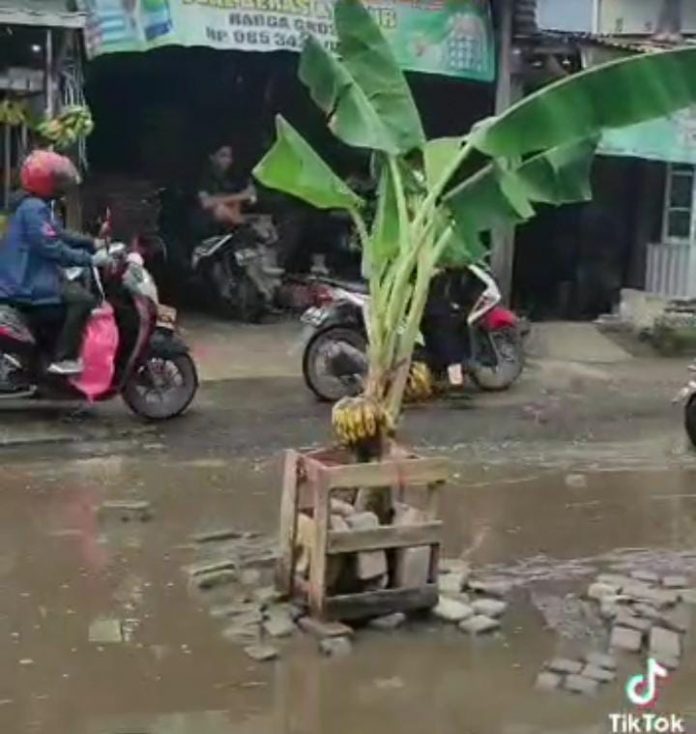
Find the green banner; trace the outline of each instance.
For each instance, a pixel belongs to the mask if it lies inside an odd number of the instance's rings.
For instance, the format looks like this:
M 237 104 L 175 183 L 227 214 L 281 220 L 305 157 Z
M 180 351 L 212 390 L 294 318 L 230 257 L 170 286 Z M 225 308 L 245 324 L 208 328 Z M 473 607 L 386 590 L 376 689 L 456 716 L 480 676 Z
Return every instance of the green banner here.
M 261 51 L 300 51 L 307 34 L 316 35 L 329 49 L 335 49 L 336 42 L 332 18 L 333 0 L 83 0 L 89 15 L 86 37 L 89 55 L 94 56 L 106 53 L 144 51 L 167 45 L 204 46 L 224 50 Z M 495 54 L 489 0 L 364 0 L 391 44 L 403 69 L 490 82 L 495 78 Z
M 696 164 L 696 108 L 688 108 L 669 117 L 646 122 L 634 126 L 608 131 L 604 134 L 598 152 L 607 155 L 639 158 L 676 163 L 689 163 Z

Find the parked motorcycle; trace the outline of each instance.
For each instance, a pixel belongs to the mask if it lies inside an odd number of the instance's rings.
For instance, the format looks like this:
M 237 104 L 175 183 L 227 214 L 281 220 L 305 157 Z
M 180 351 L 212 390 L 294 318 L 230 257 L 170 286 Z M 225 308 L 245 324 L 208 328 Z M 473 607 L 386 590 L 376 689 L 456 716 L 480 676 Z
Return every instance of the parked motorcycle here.
M 693 447 L 696 448 L 696 361 L 690 365 L 689 369 L 694 376 L 689 381 L 685 387 L 679 392 L 674 401 L 684 404 L 684 422 L 686 432 Z
M 282 269 L 275 267 L 275 252 L 273 247 L 278 238 L 271 217 L 261 214 L 246 214 L 244 223 L 231 232 L 215 235 L 196 243 L 189 216 L 195 205 L 185 194 L 172 190 L 163 190 L 161 198 L 161 231 L 167 244 L 170 290 L 181 292 L 182 285 L 186 292 L 197 295 L 206 305 L 227 317 L 249 322 L 259 322 L 271 309 L 281 282 Z
M 212 304 L 226 316 L 248 322 L 257 322 L 271 310 L 277 290 L 281 283 L 282 270 L 274 266 L 271 248 L 276 239 L 276 234 L 270 217 L 259 215 L 247 215 L 245 224 L 233 232 L 208 238 L 194 248 L 191 258 L 191 275 L 193 280 L 208 297 Z
M 300 319 L 305 326 L 302 337 L 304 379 L 309 389 L 321 400 L 333 402 L 345 396 L 359 394 L 367 369 L 367 337 L 366 328 L 369 299 L 366 285 L 324 280 L 317 289 L 320 305 L 308 309 Z M 486 391 L 500 391 L 508 389 L 520 376 L 524 364 L 522 339 L 524 328 L 519 318 L 512 312 L 500 306 L 501 293 L 493 277 L 480 265 L 469 265 L 467 287 L 472 305 L 466 316 L 467 345 L 463 368 L 479 388 Z M 433 372 L 438 373 L 443 369 L 428 351 L 420 334 L 414 358 L 427 363 Z
M 90 323 L 83 344 L 84 373 L 71 377 L 48 374 L 45 369 L 50 362 L 58 323 L 42 323 L 32 327 L 31 310 L 7 304 L 0 304 L 0 399 L 30 398 L 104 401 L 119 395 L 136 415 L 152 420 L 168 419 L 183 413 L 193 400 L 198 387 L 196 367 L 188 348 L 175 331 L 176 311 L 159 305 L 155 284 L 145 267 L 142 253 L 119 242 L 109 246 L 112 263 L 100 272 L 92 269 L 91 280 L 94 290 L 102 299 L 102 313 L 113 310 L 117 332 L 111 344 L 110 360 L 104 365 L 105 354 L 100 344 L 90 343 Z

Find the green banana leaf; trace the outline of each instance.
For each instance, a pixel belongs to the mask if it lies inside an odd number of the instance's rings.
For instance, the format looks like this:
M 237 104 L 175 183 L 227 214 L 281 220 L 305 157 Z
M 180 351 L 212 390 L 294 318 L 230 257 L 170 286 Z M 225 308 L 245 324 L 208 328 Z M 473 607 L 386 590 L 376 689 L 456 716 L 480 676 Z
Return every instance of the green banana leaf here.
M 307 86 L 314 101 L 328 116 L 328 125 L 333 134 L 347 144 L 357 147 L 383 151 L 390 154 L 400 153 L 398 143 L 367 96 L 351 75 L 344 64 L 323 47 L 313 36 L 306 41 L 302 54 L 299 69 L 299 78 Z
M 590 69 L 554 83 L 527 97 L 498 117 L 485 120 L 473 129 L 470 140 L 477 149 L 493 157 L 515 158 L 582 139 L 595 138 L 603 129 L 621 127 L 664 116 L 696 102 L 696 47 L 630 57 Z
M 379 270 L 382 265 L 398 253 L 400 246 L 400 226 L 397 201 L 392 173 L 389 165 L 382 165 L 378 188 L 377 209 L 368 247 L 364 255 L 364 262 L 363 271 L 367 265 L 368 273 L 373 267 Z
M 253 174 L 258 181 L 266 187 L 276 189 L 299 198 L 320 209 L 337 209 L 358 210 L 363 204 L 363 200 L 348 187 L 331 169 L 303 138 L 281 115 L 276 120 L 277 139 L 273 146 L 253 170 Z
M 378 26 L 361 0 L 336 0 L 334 15 L 339 44 L 338 51 L 346 67 L 356 82 L 360 86 L 397 143 L 398 152 L 406 154 L 415 149 L 422 148 L 425 143 L 425 136 L 420 116 L 407 81 L 389 45 Z
M 308 39 L 301 55 L 299 77 L 308 88 L 313 99 L 328 117 L 330 130 L 348 145 L 382 151 L 394 155 L 407 153 L 425 144 L 424 132 L 411 92 L 387 42 L 369 13 L 359 0 L 337 0 L 335 8 L 335 20 L 342 60 L 337 59 L 312 36 Z
M 466 140 L 466 137 L 447 137 L 434 139 L 427 141 L 424 150 L 424 162 L 427 181 L 430 186 L 436 185 Z
M 576 142 L 558 147 L 532 157 L 520 165 L 505 168 L 496 163 L 490 164 L 456 187 L 444 197 L 444 204 L 451 214 L 460 237 L 470 246 L 482 232 L 486 232 L 498 226 L 521 223 L 531 218 L 535 212 L 534 203 L 541 203 L 558 205 L 591 199 L 590 175 L 593 157 L 597 142 L 596 138 Z

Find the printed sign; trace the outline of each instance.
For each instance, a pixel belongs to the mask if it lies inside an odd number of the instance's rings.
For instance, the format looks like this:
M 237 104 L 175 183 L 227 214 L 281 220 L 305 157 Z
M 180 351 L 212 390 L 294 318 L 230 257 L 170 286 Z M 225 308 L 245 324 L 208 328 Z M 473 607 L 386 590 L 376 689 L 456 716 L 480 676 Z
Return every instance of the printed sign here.
M 335 50 L 336 42 L 333 20 L 333 0 L 83 0 L 89 19 L 86 35 L 89 55 L 94 56 L 105 53 L 143 51 L 166 45 L 205 46 L 223 50 L 260 51 L 300 51 L 308 34 L 316 36 L 328 49 Z M 407 70 L 442 74 L 488 82 L 495 78 L 495 56 L 489 0 L 364 0 L 390 42 L 400 65 Z

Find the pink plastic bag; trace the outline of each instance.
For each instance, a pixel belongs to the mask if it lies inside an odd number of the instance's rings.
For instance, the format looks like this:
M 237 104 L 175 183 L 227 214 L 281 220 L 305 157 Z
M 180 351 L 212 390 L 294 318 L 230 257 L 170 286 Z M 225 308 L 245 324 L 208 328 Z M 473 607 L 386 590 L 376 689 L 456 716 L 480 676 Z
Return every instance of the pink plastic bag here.
M 83 373 L 71 379 L 71 384 L 80 391 L 91 401 L 106 392 L 111 386 L 115 370 L 115 359 L 119 341 L 118 330 L 112 306 L 106 301 L 101 306 L 93 311 L 84 333 L 81 355 L 84 365 Z

